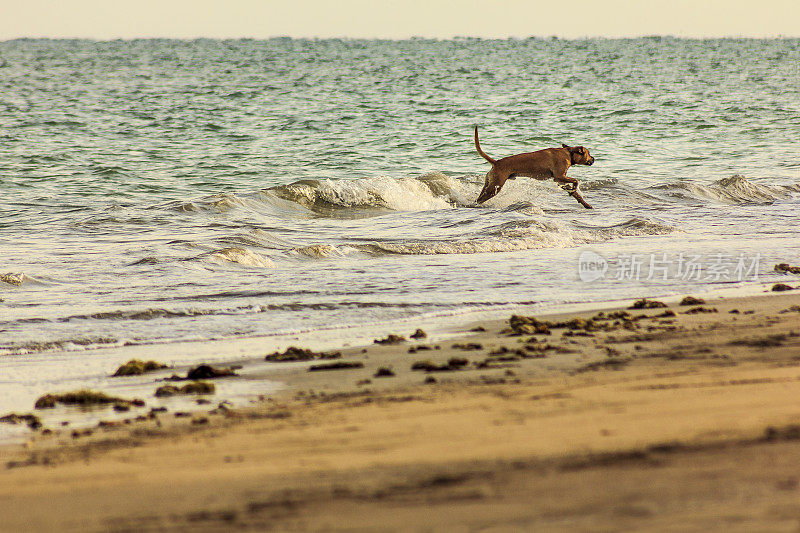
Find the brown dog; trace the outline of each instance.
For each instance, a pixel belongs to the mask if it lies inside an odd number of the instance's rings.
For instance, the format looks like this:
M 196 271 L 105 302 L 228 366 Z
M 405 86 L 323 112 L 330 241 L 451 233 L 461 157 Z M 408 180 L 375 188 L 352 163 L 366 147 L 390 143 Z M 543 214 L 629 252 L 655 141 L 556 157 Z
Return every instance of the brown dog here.
M 572 147 L 562 144 L 562 148 L 549 148 L 534 152 L 515 155 L 495 160 L 483 152 L 480 146 L 478 136 L 478 127 L 475 125 L 475 145 L 478 153 L 492 165 L 491 170 L 487 173 L 484 186 L 476 202 L 482 203 L 496 195 L 500 191 L 506 180 L 518 177 L 529 177 L 544 180 L 552 178 L 566 190 L 580 203 L 588 209 L 593 208 L 585 202 L 578 192 L 578 180 L 566 176 L 566 172 L 571 165 L 593 165 L 594 159 L 585 147 L 581 146 Z

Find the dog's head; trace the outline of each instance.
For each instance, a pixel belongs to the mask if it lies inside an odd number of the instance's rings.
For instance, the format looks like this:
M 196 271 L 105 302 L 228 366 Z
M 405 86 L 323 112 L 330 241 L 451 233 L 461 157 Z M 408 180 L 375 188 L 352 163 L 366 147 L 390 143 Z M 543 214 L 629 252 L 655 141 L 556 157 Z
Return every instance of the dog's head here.
M 570 158 L 570 163 L 573 165 L 592 165 L 594 162 L 594 158 L 589 153 L 588 149 L 582 146 L 571 147 L 562 143 L 562 147 L 568 151 Z

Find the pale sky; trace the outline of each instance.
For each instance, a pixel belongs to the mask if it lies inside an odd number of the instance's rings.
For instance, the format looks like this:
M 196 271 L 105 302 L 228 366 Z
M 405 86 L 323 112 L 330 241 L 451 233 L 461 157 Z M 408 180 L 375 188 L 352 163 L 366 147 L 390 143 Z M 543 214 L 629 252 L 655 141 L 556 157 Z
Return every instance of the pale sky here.
M 737 36 L 751 37 L 800 36 L 800 0 L 548 0 L 401 0 L 0 0 L 0 40 L 22 37 L 72 37 L 104 39 L 150 37 L 193 38 L 266 38 L 274 36 L 310 37 L 403 38 L 414 36 L 445 38 L 468 36 L 498 38 L 554 35 L 569 38 L 593 36 L 614 37 L 632 37 L 646 35 L 672 35 L 684 37 L 708 37 Z

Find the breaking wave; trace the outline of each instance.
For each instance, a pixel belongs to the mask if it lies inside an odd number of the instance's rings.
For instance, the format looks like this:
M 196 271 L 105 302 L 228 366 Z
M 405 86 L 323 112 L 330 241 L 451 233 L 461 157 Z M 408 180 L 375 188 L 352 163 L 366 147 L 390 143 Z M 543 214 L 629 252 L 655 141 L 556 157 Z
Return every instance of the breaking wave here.
M 343 245 L 312 245 L 289 250 L 290 255 L 317 259 L 348 256 L 358 254 L 375 256 L 395 254 L 406 255 L 467 254 L 516 251 L 547 248 L 561 248 L 602 242 L 618 237 L 668 234 L 677 231 L 676 227 L 635 217 L 624 222 L 608 226 L 592 226 L 551 219 L 536 219 L 511 221 L 489 227 L 459 239 L 442 239 L 432 240 L 411 239 L 398 242 L 372 242 L 368 244 L 354 243 Z
M 441 173 L 432 173 L 415 178 L 398 178 L 384 177 L 347 180 L 303 180 L 287 185 L 276 186 L 265 191 L 279 198 L 297 203 L 313 211 L 324 211 L 336 208 L 366 208 L 399 211 L 415 211 L 445 209 L 473 204 L 478 192 L 477 185 L 466 180 L 447 176 Z
M 741 175 L 735 175 L 728 178 L 724 178 L 707 185 L 688 181 L 654 186 L 650 189 L 666 191 L 670 196 L 687 199 L 705 199 L 730 204 L 762 203 L 770 203 L 780 199 L 785 199 L 800 191 L 800 184 L 786 185 L 765 185 L 753 182 Z
M 201 254 L 188 260 L 206 263 L 222 265 L 231 263 L 249 267 L 274 268 L 275 264 L 271 259 L 262 255 L 247 249 L 238 247 L 231 247 Z
M 0 354 L 5 355 L 19 355 L 58 350 L 69 351 L 84 350 L 99 347 L 118 345 L 120 342 L 117 338 L 111 337 L 76 337 L 78 338 L 63 339 L 48 341 L 13 343 L 0 345 Z
M 199 212 L 219 218 L 219 227 L 237 227 L 236 233 L 218 234 L 210 243 L 185 243 L 210 250 L 182 260 L 209 265 L 233 265 L 273 269 L 280 260 L 331 259 L 356 256 L 470 254 L 581 246 L 623 237 L 662 235 L 682 230 L 683 225 L 667 214 L 667 221 L 660 220 L 669 207 L 689 204 L 767 204 L 800 192 L 799 184 L 779 185 L 757 183 L 739 175 L 708 183 L 681 181 L 642 188 L 610 178 L 581 181 L 582 190 L 597 210 L 586 212 L 552 182 L 525 178 L 509 181 L 500 193 L 481 206 L 474 203 L 483 183 L 482 175 L 450 176 L 439 172 L 405 178 L 378 177 L 346 180 L 305 180 L 245 194 L 218 194 L 190 202 L 174 202 L 161 207 L 186 213 Z M 338 219 L 380 217 L 380 222 L 352 223 L 341 229 L 306 222 L 320 217 Z M 156 264 L 165 259 L 149 256 L 130 264 Z M 629 215 L 620 222 L 610 222 L 622 213 Z M 237 219 L 246 226 L 228 223 Z

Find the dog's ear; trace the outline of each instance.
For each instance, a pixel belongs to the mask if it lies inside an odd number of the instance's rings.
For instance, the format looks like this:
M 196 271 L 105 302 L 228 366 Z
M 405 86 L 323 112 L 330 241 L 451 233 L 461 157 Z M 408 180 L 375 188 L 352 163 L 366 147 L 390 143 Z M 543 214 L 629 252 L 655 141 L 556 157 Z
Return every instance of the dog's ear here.
M 567 145 L 563 143 L 562 144 L 562 148 L 570 149 L 568 148 L 571 148 Z

